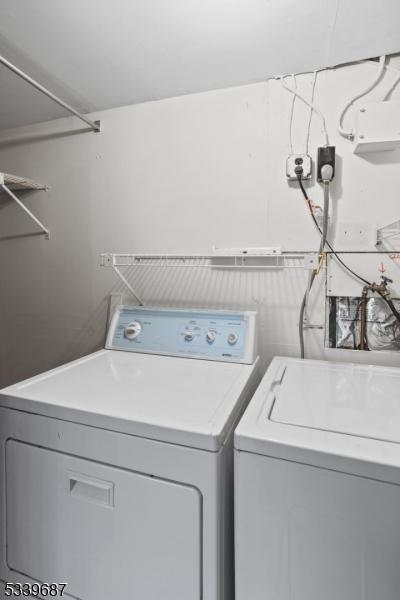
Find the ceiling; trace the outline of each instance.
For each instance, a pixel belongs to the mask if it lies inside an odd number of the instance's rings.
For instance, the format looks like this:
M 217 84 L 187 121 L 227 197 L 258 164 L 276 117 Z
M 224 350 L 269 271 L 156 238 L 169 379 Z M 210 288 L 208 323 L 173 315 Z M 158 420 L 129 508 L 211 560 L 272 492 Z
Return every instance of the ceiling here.
M 0 53 L 83 112 L 87 112 L 162 98 L 256 82 L 285 73 L 301 72 L 383 54 L 400 52 L 400 0 L 249 0 L 1 0 L 0 15 Z M 64 116 L 65 112 L 9 72 L 5 67 L 0 67 L 0 130 Z

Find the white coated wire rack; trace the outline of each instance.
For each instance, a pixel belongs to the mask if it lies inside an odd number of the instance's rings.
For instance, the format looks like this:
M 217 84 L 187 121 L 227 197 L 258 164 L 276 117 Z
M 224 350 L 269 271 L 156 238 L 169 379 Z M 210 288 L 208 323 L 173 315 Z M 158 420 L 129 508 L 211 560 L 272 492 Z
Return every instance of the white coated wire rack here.
M 283 252 L 279 254 L 263 255 L 252 255 L 248 254 L 232 255 L 229 251 L 226 255 L 216 254 L 209 255 L 193 254 L 167 254 L 103 253 L 100 257 L 100 266 L 112 268 L 122 282 L 141 305 L 145 304 L 120 269 L 127 268 L 140 268 L 193 269 L 248 270 L 298 269 L 307 270 L 316 270 L 319 266 L 319 253 L 303 252 Z
M 3 182 L 9 189 L 13 191 L 28 190 L 47 190 L 48 186 L 37 182 L 31 179 L 27 178 L 6 173 L 0 173 L 0 177 Z

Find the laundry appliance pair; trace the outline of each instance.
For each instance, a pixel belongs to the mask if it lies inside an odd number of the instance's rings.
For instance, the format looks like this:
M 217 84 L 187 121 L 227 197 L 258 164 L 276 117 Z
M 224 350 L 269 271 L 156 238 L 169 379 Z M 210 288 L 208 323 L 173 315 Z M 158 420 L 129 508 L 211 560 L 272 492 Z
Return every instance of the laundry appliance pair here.
M 276 357 L 259 385 L 255 314 L 250 312 L 202 311 L 119 307 L 109 328 L 106 349 L 0 391 L 0 578 L 5 599 L 5 584 L 64 584 L 63 597 L 81 600 L 234 600 L 390 600 L 400 598 L 400 370 Z M 234 547 L 236 588 L 233 584 Z

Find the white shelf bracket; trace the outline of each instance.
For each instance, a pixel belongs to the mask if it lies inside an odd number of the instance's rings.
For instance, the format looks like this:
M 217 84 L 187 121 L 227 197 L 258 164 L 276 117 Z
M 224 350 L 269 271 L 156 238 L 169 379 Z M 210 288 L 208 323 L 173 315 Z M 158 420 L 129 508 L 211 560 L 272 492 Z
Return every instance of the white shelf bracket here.
M 8 187 L 8 186 L 4 184 L 4 176 L 3 179 L 0 175 L 0 186 L 20 207 L 39 227 L 45 235 L 46 239 L 49 239 L 50 235 L 49 231 L 44 225 L 25 205 Z
M 119 278 L 124 284 L 128 289 L 137 301 L 138 302 L 140 306 L 144 306 L 144 302 L 142 300 L 138 295 L 125 277 L 115 264 L 112 264 L 112 268 Z

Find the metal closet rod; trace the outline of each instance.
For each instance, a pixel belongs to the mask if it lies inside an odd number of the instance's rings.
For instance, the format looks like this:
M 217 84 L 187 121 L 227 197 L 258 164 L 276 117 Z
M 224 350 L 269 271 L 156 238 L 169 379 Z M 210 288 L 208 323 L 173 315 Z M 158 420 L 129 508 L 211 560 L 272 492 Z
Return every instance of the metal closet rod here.
M 72 107 L 28 75 L 2 56 L 0 56 L 0 63 L 13 72 L 28 83 L 72 114 L 87 124 L 93 131 L 98 132 L 100 131 L 100 121 L 93 121 L 80 113 Z

